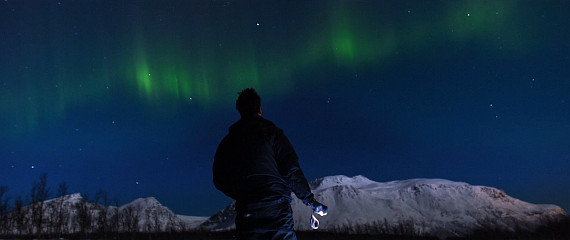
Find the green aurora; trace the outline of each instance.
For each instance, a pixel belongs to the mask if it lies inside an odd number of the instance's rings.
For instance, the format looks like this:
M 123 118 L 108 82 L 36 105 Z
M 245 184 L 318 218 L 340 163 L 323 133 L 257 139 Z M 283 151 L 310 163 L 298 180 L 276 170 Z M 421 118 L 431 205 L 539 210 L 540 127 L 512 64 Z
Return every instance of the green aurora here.
M 205 107 L 213 107 L 233 101 L 236 91 L 248 87 L 254 87 L 274 98 L 283 97 L 297 86 L 322 83 L 299 83 L 294 76 L 306 69 L 329 65 L 345 69 L 382 68 L 402 50 L 412 51 L 421 55 L 427 47 L 447 41 L 469 44 L 475 40 L 483 40 L 492 48 L 497 42 L 493 32 L 506 32 L 501 37 L 505 50 L 515 52 L 525 47 L 524 37 L 514 35 L 502 30 L 518 24 L 512 14 L 517 6 L 515 1 L 458 1 L 436 6 L 417 6 L 411 10 L 402 5 L 399 9 L 403 12 L 394 12 L 394 8 L 378 1 L 373 7 L 359 2 L 339 1 L 326 2 L 318 7 L 312 6 L 312 14 L 292 13 L 290 19 L 256 19 L 256 10 L 245 10 L 240 14 L 213 10 L 205 14 L 189 17 L 169 17 L 170 24 L 160 24 L 166 19 L 148 18 L 143 7 L 131 6 L 130 13 L 135 20 L 118 19 L 114 26 L 96 26 L 98 22 L 90 22 L 94 28 L 80 33 L 78 40 L 64 39 L 57 34 L 49 34 L 51 25 L 67 25 L 65 17 L 46 8 L 37 13 L 36 23 L 51 18 L 50 25 L 46 26 L 49 38 L 25 40 L 19 48 L 27 60 L 20 69 L 7 71 L 12 80 L 0 88 L 0 110 L 11 116 L 14 121 L 8 123 L 13 131 L 20 133 L 33 131 L 42 120 L 56 120 L 62 118 L 69 109 L 100 104 L 113 104 L 115 95 L 128 95 L 155 109 L 174 103 L 181 104 L 190 102 Z M 274 28 L 281 22 L 294 22 L 298 25 L 284 30 Z M 443 14 L 434 16 L 429 11 L 434 8 L 444 8 Z M 178 16 L 184 12 L 174 8 L 165 15 Z M 235 19 L 229 23 L 218 21 L 221 17 Z

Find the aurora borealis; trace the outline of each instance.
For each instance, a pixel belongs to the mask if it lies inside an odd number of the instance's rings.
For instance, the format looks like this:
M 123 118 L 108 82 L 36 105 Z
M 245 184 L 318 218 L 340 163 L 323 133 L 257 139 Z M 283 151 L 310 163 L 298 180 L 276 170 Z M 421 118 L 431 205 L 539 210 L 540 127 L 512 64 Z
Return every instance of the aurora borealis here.
M 54 193 L 58 182 L 67 181 L 71 191 L 93 194 L 99 187 L 123 202 L 152 195 L 179 214 L 210 215 L 230 201 L 213 188 L 210 169 L 214 151 L 230 124 L 239 118 L 233 104 L 239 90 L 253 86 L 260 93 L 265 116 L 283 129 L 295 147 L 306 175 L 310 179 L 336 174 L 363 175 L 377 182 L 411 178 L 443 178 L 504 189 L 508 194 L 529 202 L 557 204 L 566 209 L 570 208 L 570 137 L 569 95 L 570 89 L 568 12 L 570 5 L 563 1 L 80 1 L 30 1 L 2 0 L 0 4 L 0 74 L 0 185 L 7 185 L 12 196 L 25 195 L 36 178 L 45 171 Z

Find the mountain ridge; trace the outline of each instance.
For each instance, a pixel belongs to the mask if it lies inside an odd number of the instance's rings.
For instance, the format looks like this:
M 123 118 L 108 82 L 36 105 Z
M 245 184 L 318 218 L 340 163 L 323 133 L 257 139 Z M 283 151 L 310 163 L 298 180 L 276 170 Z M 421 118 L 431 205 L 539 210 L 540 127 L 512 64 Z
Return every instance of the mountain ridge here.
M 416 235 L 428 235 L 442 238 L 467 235 L 478 229 L 489 228 L 510 231 L 521 228 L 531 231 L 549 221 L 569 216 L 562 208 L 549 204 L 531 204 L 509 196 L 503 191 L 492 187 L 471 185 L 463 182 L 456 182 L 444 179 L 436 179 L 420 178 L 379 183 L 360 175 L 349 177 L 342 175 L 335 175 L 314 180 L 310 184 L 316 199 L 329 207 L 329 215 L 318 219 L 321 221 L 321 231 L 360 233 L 378 232 L 391 234 L 392 229 L 405 226 Z M 201 227 L 206 229 L 215 230 L 232 229 L 232 222 L 235 217 L 235 211 L 230 205 L 207 220 Z M 310 209 L 302 204 L 299 199 L 293 197 L 292 206 L 296 230 L 309 231 Z
M 316 199 L 329 207 L 329 215 L 320 218 L 320 231 L 347 234 L 410 234 L 416 236 L 435 236 L 441 238 L 465 236 L 479 230 L 513 231 L 518 230 L 532 231 L 551 221 L 569 217 L 567 213 L 560 207 L 550 204 L 533 204 L 511 197 L 501 190 L 491 187 L 474 185 L 442 179 L 419 178 L 386 182 L 376 182 L 361 175 L 351 177 L 336 175 L 317 179 L 309 183 Z M 61 197 L 44 201 L 45 211 L 40 211 L 46 221 L 41 231 L 47 234 L 60 232 L 64 233 L 115 232 L 161 232 L 184 231 L 226 231 L 235 228 L 234 222 L 236 214 L 234 202 L 210 217 L 204 217 L 177 215 L 153 197 L 139 198 L 121 206 L 106 206 L 96 203 L 89 203 L 78 192 Z M 312 211 L 294 196 L 292 205 L 295 229 L 299 231 L 312 231 L 309 224 Z M 14 234 L 33 234 L 39 232 L 35 224 L 17 225 L 10 231 Z M 37 211 L 37 204 L 24 207 L 18 214 L 32 222 Z M 19 218 L 13 215 L 8 217 Z

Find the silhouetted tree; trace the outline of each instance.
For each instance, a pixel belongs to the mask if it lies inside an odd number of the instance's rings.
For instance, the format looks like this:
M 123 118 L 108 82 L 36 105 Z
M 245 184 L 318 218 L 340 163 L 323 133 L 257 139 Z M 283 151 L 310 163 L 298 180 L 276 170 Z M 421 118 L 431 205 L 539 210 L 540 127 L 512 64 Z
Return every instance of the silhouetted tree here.
M 83 198 L 78 202 L 74 204 L 74 207 L 76 211 L 76 220 L 78 224 L 79 228 L 79 233 L 83 235 L 87 234 L 90 229 L 91 225 L 91 216 L 90 211 L 85 198 Z
M 413 219 L 409 219 L 411 220 L 403 220 L 399 222 L 398 221 L 398 225 L 394 227 L 394 232 L 396 235 L 405 236 L 416 236 L 418 235 L 414 227 L 414 223 Z
M 40 176 L 39 181 L 34 181 L 32 188 L 31 194 L 32 206 L 32 222 L 35 229 L 37 235 L 41 235 L 43 230 L 44 224 L 44 213 L 45 209 L 44 207 L 44 203 L 48 198 L 50 193 L 50 189 L 47 185 L 47 175 L 48 174 L 44 173 Z
M 9 229 L 8 209 L 8 205 L 9 199 L 6 195 L 8 188 L 7 186 L 0 186 L 0 233 L 6 233 Z
M 138 223 L 140 219 L 139 212 L 134 207 L 129 205 L 125 207 L 121 213 L 121 217 L 122 221 L 121 222 L 123 227 L 123 231 L 129 232 L 130 233 L 134 233 L 138 232 Z
M 118 205 L 119 207 L 119 200 L 116 198 L 115 197 L 114 203 L 116 207 L 113 207 L 112 210 L 111 215 L 109 218 L 109 232 L 116 233 L 118 234 L 120 230 L 120 222 L 121 217 Z
M 24 205 L 24 201 L 21 197 L 17 197 L 14 204 L 14 209 L 11 213 L 12 226 L 14 227 L 17 232 L 17 234 L 21 235 L 25 233 L 30 234 L 33 229 L 32 223 L 31 225 L 30 223 L 29 212 L 29 208 L 25 208 Z
M 161 232 L 163 231 L 161 226 L 160 219 L 160 213 L 159 215 L 158 211 L 155 211 L 152 217 L 153 217 L 154 227 L 153 231 L 156 232 Z
M 95 202 L 98 209 L 98 213 L 96 221 L 97 228 L 97 232 L 106 234 L 109 230 L 108 217 L 108 212 L 107 208 L 108 204 L 108 200 L 107 193 L 105 192 L 101 189 L 99 189 L 96 193 L 95 198 Z
M 65 196 L 67 196 L 68 192 L 68 188 L 66 182 L 63 182 L 59 184 L 57 193 L 58 199 L 55 203 L 54 210 L 54 219 L 53 224 L 54 228 L 52 233 L 56 233 L 60 238 L 64 234 L 68 233 L 69 231 L 68 225 L 69 221 L 69 209 L 65 208 L 64 204 L 65 200 Z
M 146 232 L 152 232 L 153 230 L 153 225 L 151 221 L 151 216 L 153 213 L 149 208 L 145 209 L 145 213 L 144 215 L 145 219 L 145 223 L 144 230 Z M 156 215 L 156 212 L 155 213 Z

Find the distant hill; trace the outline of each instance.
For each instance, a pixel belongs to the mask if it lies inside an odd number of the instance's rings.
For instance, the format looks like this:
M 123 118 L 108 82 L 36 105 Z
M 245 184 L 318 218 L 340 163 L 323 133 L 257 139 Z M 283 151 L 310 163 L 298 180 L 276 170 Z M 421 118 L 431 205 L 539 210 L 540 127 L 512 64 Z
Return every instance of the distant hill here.
M 372 181 L 363 176 L 348 177 L 344 176 L 331 176 L 315 180 L 310 184 L 316 199 L 329 207 L 329 215 L 322 217 L 317 216 L 321 224 L 319 231 L 329 231 L 345 233 L 355 233 L 408 234 L 434 236 L 442 238 L 466 235 L 481 229 L 494 229 L 502 231 L 527 230 L 531 231 L 551 221 L 567 217 L 567 213 L 556 205 L 540 205 L 528 203 L 508 196 L 505 192 L 491 187 L 470 185 L 465 183 L 439 179 L 415 179 L 382 183 Z M 234 228 L 235 208 L 234 203 L 212 216 L 202 224 L 201 228 L 215 231 Z M 292 205 L 296 230 L 309 231 L 310 209 L 295 197 Z

